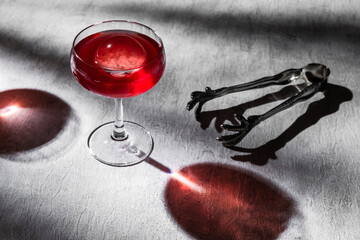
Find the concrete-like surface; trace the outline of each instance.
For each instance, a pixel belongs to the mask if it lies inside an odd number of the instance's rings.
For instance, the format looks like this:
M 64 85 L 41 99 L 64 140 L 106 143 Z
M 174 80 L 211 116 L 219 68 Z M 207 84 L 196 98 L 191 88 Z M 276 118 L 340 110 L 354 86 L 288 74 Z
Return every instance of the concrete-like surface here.
M 29 1 L 1 0 L 0 8 L 0 108 L 4 107 L 10 97 L 23 104 L 21 109 L 0 119 L 0 239 L 269 239 L 360 239 L 360 126 L 359 122 L 360 86 L 360 1 L 275 1 L 207 1 L 115 1 L 111 0 L 95 1 Z M 108 19 L 127 19 L 141 22 L 155 29 L 162 38 L 166 49 L 167 61 L 165 73 L 159 83 L 147 93 L 125 101 L 125 119 L 140 123 L 150 130 L 154 138 L 155 147 L 150 160 L 129 168 L 113 168 L 100 163 L 91 157 L 86 146 L 87 135 L 97 126 L 113 119 L 113 101 L 88 92 L 76 82 L 69 68 L 69 54 L 73 38 L 85 26 Z M 202 123 L 196 121 L 193 113 L 185 110 L 191 91 L 237 84 L 277 73 L 288 68 L 301 67 L 311 62 L 321 62 L 331 69 L 329 90 L 272 117 L 255 128 L 237 147 L 256 148 L 252 154 L 225 148 L 214 139 L 221 134 L 218 126 L 234 113 L 243 113 L 247 116 L 263 112 L 279 103 L 287 95 L 278 86 L 230 95 L 205 104 Z M 179 184 L 184 178 L 176 174 L 169 174 L 169 169 L 174 172 L 180 170 L 193 181 Z

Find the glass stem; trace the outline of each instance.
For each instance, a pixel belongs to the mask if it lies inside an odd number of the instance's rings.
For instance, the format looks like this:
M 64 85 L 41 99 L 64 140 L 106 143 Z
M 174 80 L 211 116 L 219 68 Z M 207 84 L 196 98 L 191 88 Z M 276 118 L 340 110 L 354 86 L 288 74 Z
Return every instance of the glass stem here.
M 122 100 L 121 98 L 117 98 L 116 100 L 115 98 L 115 106 L 116 116 L 114 124 L 114 129 L 112 134 L 112 138 L 117 141 L 121 141 L 127 139 L 128 135 L 125 130 L 124 126 L 123 115 L 123 107 Z

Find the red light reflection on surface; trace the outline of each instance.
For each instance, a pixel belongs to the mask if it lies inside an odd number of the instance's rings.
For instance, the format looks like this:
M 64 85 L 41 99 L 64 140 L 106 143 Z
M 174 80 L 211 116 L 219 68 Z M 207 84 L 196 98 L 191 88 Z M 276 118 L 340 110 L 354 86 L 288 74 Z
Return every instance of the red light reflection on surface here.
M 176 174 L 172 176 L 165 190 L 165 198 L 167 207 L 174 219 L 184 230 L 197 239 L 227 239 L 250 240 L 260 239 L 275 240 L 286 229 L 288 220 L 292 217 L 293 204 L 291 200 L 288 196 L 275 186 L 263 179 L 244 170 L 233 168 L 228 166 L 204 163 L 190 166 L 183 169 Z
M 174 172 L 168 167 L 164 165 L 150 157 L 145 161 L 154 167 L 165 173 L 170 175 L 171 179 L 172 180 L 176 180 L 176 182 L 181 184 L 181 188 L 185 190 L 190 190 L 194 191 L 198 193 L 205 193 L 205 191 L 203 187 L 198 184 L 192 179 L 188 176 L 186 176 L 180 172 Z
M 205 189 L 199 185 L 189 178 L 178 172 L 173 172 L 175 173 L 171 173 L 171 177 L 181 183 L 183 185 L 181 185 L 183 189 L 190 189 L 199 193 L 205 193 Z
M 34 89 L 13 89 L 0 92 L 0 154 L 8 155 L 17 152 L 26 151 L 41 146 L 55 138 L 60 133 L 67 123 L 71 113 L 71 107 L 61 99 L 56 96 L 46 92 Z
M 21 107 L 17 104 L 11 104 L 13 105 L 6 106 L 0 109 L 0 117 L 5 117 L 13 114 L 17 112 L 20 108 Z

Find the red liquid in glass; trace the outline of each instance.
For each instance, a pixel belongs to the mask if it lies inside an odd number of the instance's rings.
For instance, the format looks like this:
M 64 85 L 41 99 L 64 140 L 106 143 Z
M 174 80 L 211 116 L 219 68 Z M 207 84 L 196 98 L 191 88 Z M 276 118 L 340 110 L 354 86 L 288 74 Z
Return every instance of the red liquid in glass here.
M 123 30 L 112 30 L 93 34 L 81 40 L 74 48 L 71 55 L 71 67 L 74 75 L 81 85 L 92 92 L 109 97 L 116 98 L 123 98 L 135 96 L 144 93 L 153 87 L 159 80 L 164 72 L 165 64 L 165 56 L 163 46 L 151 38 L 143 34 L 131 31 Z

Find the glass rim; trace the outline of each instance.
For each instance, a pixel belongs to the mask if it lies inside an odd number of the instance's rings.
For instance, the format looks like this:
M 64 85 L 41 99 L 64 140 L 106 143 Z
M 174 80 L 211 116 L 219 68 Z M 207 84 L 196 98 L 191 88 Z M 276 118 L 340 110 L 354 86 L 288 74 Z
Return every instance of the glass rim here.
M 133 21 L 125 20 L 108 20 L 96 23 L 95 23 L 88 26 L 81 30 L 75 37 L 72 44 L 72 48 L 71 51 L 75 56 L 78 59 L 82 62 L 94 68 L 100 69 L 105 71 L 114 72 L 124 72 L 133 71 L 141 69 L 150 64 L 159 58 L 164 50 L 164 48 L 162 40 L 158 34 L 151 28 L 141 23 Z M 79 35 L 88 29 L 95 26 L 106 23 L 110 23 L 113 22 L 119 22 L 136 24 L 144 27 L 148 29 L 154 33 L 158 38 L 160 42 L 160 46 L 162 50 L 158 54 L 154 59 L 147 63 L 136 68 L 132 68 L 124 70 L 115 69 L 98 66 L 87 62 L 80 57 L 75 50 L 75 42 Z

